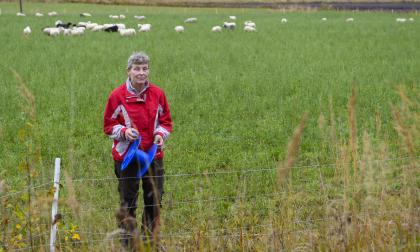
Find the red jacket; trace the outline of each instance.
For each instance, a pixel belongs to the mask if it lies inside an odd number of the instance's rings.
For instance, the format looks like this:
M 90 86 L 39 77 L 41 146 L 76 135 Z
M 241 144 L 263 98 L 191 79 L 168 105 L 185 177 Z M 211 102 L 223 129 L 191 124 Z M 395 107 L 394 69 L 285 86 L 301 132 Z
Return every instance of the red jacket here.
M 114 140 L 112 147 L 112 154 L 114 160 L 122 161 L 130 144 L 125 138 L 125 132 L 127 128 L 136 128 L 140 133 L 142 139 L 140 148 L 145 151 L 149 149 L 153 143 L 155 134 L 161 135 L 165 141 L 172 131 L 172 123 L 169 106 L 164 92 L 158 87 L 149 82 L 140 94 L 136 95 L 131 88 L 131 84 L 128 81 L 112 91 L 108 99 L 104 115 L 104 131 L 110 138 Z M 162 149 L 158 149 L 155 159 L 162 159 L 164 154 Z

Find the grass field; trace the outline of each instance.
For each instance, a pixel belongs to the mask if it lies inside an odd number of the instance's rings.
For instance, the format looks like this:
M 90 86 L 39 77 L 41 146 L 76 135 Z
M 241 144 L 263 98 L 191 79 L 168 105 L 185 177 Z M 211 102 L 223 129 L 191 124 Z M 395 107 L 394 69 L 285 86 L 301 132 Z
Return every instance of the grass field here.
M 169 251 L 190 250 L 216 251 L 345 250 L 392 250 L 415 251 L 419 249 L 419 205 L 420 107 L 419 81 L 420 77 L 420 17 L 413 13 L 347 12 L 284 12 L 269 10 L 233 9 L 165 8 L 76 4 L 25 4 L 26 17 L 17 17 L 18 5 L 0 2 L 0 187 L 2 226 L 0 237 L 0 251 L 19 249 L 30 250 L 31 239 L 37 250 L 48 250 L 51 196 L 54 157 L 62 158 L 62 178 L 59 207 L 63 217 L 59 230 L 59 244 L 63 251 L 104 251 L 118 248 L 119 243 L 104 240 L 108 233 L 116 229 L 114 214 L 119 204 L 111 154 L 111 141 L 102 133 L 103 111 L 110 91 L 126 80 L 126 60 L 133 51 L 143 50 L 151 56 L 151 81 L 164 88 L 170 104 L 175 129 L 167 144 L 165 163 L 166 179 L 163 211 L 162 241 Z M 132 28 L 138 25 L 133 15 L 145 15 L 153 31 L 124 39 L 117 34 L 87 32 L 81 37 L 47 37 L 40 30 L 59 19 L 65 22 L 91 21 L 110 24 L 109 14 L 125 14 L 127 19 L 119 21 Z M 212 26 L 221 24 L 231 15 L 237 15 L 238 29 L 217 34 L 210 31 Z M 244 33 L 241 25 L 247 20 L 255 21 L 258 32 Z M 46 13 L 53 10 L 59 13 L 58 17 L 34 17 L 36 11 Z M 395 23 L 397 17 L 413 17 L 415 22 Z M 193 16 L 198 18 L 197 24 L 184 24 L 185 19 Z M 178 35 L 173 28 L 182 24 L 187 31 Z M 28 25 L 32 28 L 31 36 L 24 36 L 22 30 Z M 302 119 L 306 118 L 303 131 L 294 131 Z M 90 12 L 93 16 L 89 19 L 79 17 L 80 12 Z M 347 17 L 354 17 L 355 22 L 345 23 Z M 285 25 L 279 21 L 284 17 L 289 20 Z

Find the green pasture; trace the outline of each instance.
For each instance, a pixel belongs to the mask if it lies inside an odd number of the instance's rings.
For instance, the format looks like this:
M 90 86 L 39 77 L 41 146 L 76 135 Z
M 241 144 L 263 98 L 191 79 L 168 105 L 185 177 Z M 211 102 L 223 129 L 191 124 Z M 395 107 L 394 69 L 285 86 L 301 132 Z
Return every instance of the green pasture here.
M 133 51 L 146 51 L 151 57 L 151 81 L 164 89 L 170 104 L 175 129 L 166 145 L 165 169 L 167 175 L 165 187 L 163 218 L 163 234 L 236 227 L 241 221 L 237 213 L 242 207 L 246 209 L 248 226 L 258 227 L 268 217 L 276 181 L 276 165 L 286 156 L 287 144 L 305 112 L 308 116 L 296 164 L 297 168 L 291 171 L 295 190 L 304 193 L 298 218 L 317 218 L 321 177 L 327 184 L 334 181 L 334 164 L 337 158 L 337 150 L 329 141 L 332 113 L 334 117 L 337 137 L 343 145 L 349 137 L 348 102 L 353 86 L 357 93 L 356 110 L 359 144 L 366 129 L 375 144 L 383 140 L 389 147 L 389 159 L 404 157 L 390 109 L 400 103 L 399 88 L 418 101 L 420 73 L 420 17 L 415 13 L 359 12 L 286 12 L 264 9 L 232 9 L 166 8 L 77 4 L 24 4 L 25 17 L 17 17 L 18 4 L 0 3 L 0 179 L 5 181 L 9 192 L 20 191 L 28 185 L 25 163 L 32 169 L 32 186 L 52 181 L 55 156 L 62 158 L 62 172 L 67 171 L 72 178 L 82 213 L 80 220 L 74 218 L 64 200 L 68 192 L 62 175 L 61 204 L 65 225 L 72 223 L 89 232 L 105 233 L 116 228 L 113 214 L 119 204 L 111 154 L 111 141 L 103 133 L 103 112 L 109 93 L 126 79 L 126 60 Z M 82 37 L 48 37 L 41 32 L 43 27 L 52 26 L 57 19 L 66 22 L 92 21 L 100 24 L 121 22 L 135 29 L 140 21 L 134 20 L 133 15 L 146 15 L 145 23 L 152 24 L 151 32 L 125 38 L 117 34 L 85 32 Z M 212 33 L 210 27 L 223 24 L 231 14 L 237 16 L 237 30 Z M 35 99 L 34 104 L 25 99 L 13 71 L 17 72 Z M 255 21 L 258 32 L 248 34 L 242 30 L 245 20 Z M 81 241 L 104 236 L 80 232 Z M 397 23 L 396 17 L 413 17 L 415 22 Z M 11 197 L 11 202 L 24 205 L 25 197 Z M 180 35 L 173 30 L 176 25 L 184 25 L 186 31 Z M 196 24 L 183 24 L 187 17 L 198 17 Z M 111 20 L 109 15 L 125 14 L 125 20 Z M 31 36 L 24 36 L 22 31 L 28 25 L 32 30 Z M 79 18 L 80 12 L 91 12 L 92 18 Z M 48 17 L 46 12 L 55 10 L 60 14 L 56 17 Z M 354 17 L 355 22 L 345 23 L 347 17 Z M 199 175 L 205 173 L 227 172 L 208 176 Z M 43 12 L 45 17 L 35 17 L 35 12 Z M 289 19 L 285 25 L 279 21 L 283 18 Z M 176 176 L 181 174 L 199 174 L 195 176 Z M 320 165 L 317 169 L 302 166 Z M 36 114 L 31 116 L 27 111 L 32 109 Z M 339 186 L 331 189 L 332 196 Z

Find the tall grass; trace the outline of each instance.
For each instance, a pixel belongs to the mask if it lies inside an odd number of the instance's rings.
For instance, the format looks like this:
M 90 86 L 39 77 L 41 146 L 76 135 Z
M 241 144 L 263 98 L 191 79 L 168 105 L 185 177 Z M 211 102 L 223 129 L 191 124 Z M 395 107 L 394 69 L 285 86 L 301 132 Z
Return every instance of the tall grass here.
M 151 80 L 165 90 L 171 106 L 175 130 L 168 143 L 165 161 L 166 179 L 162 216 L 162 242 L 170 251 L 187 250 L 236 251 L 312 249 L 319 250 L 417 250 L 418 246 L 419 220 L 417 215 L 419 204 L 419 98 L 420 61 L 418 23 L 395 24 L 395 18 L 403 14 L 343 12 L 284 13 L 270 10 L 158 8 L 64 4 L 28 4 L 25 18 L 15 17 L 17 5 L 1 3 L 0 27 L 0 49 L 0 147 L 1 246 L 3 250 L 25 248 L 29 250 L 32 241 L 35 250 L 48 250 L 51 196 L 51 183 L 54 157 L 62 157 L 63 175 L 59 206 L 61 215 L 57 245 L 64 250 L 84 250 L 101 251 L 120 248 L 115 212 L 118 207 L 118 197 L 110 152 L 111 144 L 102 131 L 103 110 L 110 91 L 126 79 L 125 64 L 130 52 L 143 49 L 151 55 Z M 131 38 L 122 38 L 115 34 L 89 33 L 82 37 L 47 37 L 41 33 L 41 28 L 52 24 L 57 20 L 75 22 L 81 20 L 79 12 L 92 12 L 92 22 L 107 23 L 109 14 L 126 13 L 126 26 L 136 26 L 133 15 L 144 14 L 152 25 L 152 32 Z M 258 32 L 253 34 L 238 30 L 216 34 L 210 32 L 211 26 L 222 23 L 229 15 L 236 15 L 239 23 L 250 19 L 257 23 Z M 187 25 L 185 34 L 176 34 L 172 29 L 190 15 L 198 17 L 198 24 Z M 57 18 L 36 18 L 33 14 L 38 11 L 44 12 L 55 10 L 62 14 Z M 26 24 L 31 26 L 33 34 L 27 38 L 21 34 Z M 349 16 L 356 17 L 353 24 L 343 22 Z M 284 26 L 278 21 L 285 16 L 290 21 Z M 406 13 L 407 17 L 418 19 L 415 13 Z M 324 16 L 329 18 L 325 24 L 319 20 Z

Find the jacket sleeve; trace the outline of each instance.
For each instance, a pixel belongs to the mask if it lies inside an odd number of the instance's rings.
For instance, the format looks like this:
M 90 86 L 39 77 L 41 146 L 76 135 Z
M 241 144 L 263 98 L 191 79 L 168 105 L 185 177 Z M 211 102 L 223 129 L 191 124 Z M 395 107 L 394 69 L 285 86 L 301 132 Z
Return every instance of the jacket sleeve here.
M 157 121 L 156 126 L 154 131 L 154 135 L 161 135 L 165 141 L 167 139 L 172 131 L 172 122 L 169 105 L 166 98 L 165 94 L 162 92 L 162 96 L 161 94 L 159 101 L 158 110 L 156 121 Z
M 125 132 L 127 128 L 119 122 L 118 118 L 121 118 L 122 108 L 123 110 L 122 105 L 118 105 L 118 100 L 116 95 L 112 93 L 108 99 L 108 101 L 105 109 L 104 118 L 104 132 L 112 139 L 119 141 L 124 141 L 125 139 Z

